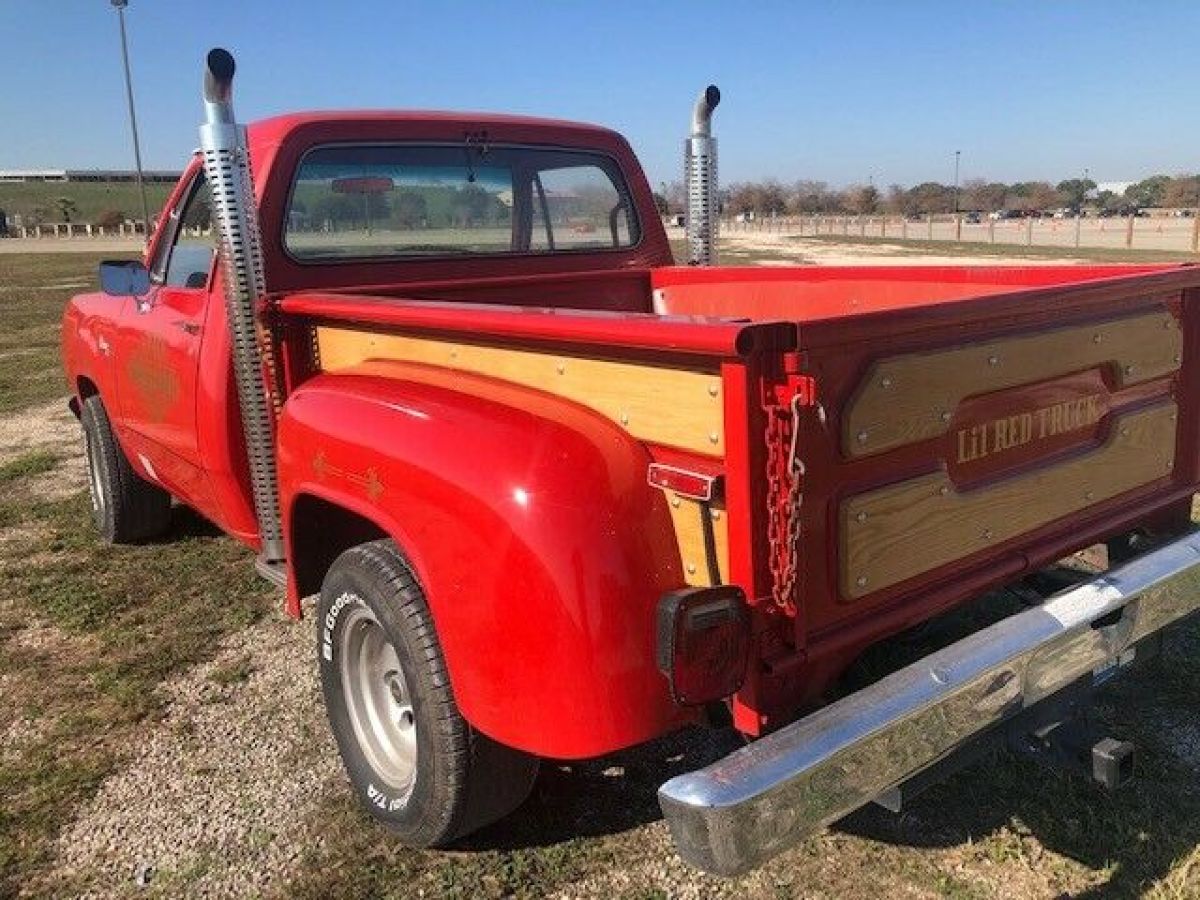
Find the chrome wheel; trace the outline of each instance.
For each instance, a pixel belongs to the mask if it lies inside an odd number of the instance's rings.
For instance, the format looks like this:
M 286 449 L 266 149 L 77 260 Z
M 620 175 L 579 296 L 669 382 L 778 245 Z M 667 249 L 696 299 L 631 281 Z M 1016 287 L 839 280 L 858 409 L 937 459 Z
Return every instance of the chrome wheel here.
M 93 515 L 97 521 L 102 521 L 107 503 L 104 492 L 103 484 L 96 456 L 97 451 L 91 436 L 85 429 L 84 433 L 85 455 L 88 472 L 88 483 Z
M 407 798 L 414 784 L 417 758 L 417 733 L 412 697 L 396 652 L 379 622 L 367 606 L 359 603 L 347 608 L 340 636 L 341 678 L 347 712 L 359 746 L 371 767 L 389 786 Z

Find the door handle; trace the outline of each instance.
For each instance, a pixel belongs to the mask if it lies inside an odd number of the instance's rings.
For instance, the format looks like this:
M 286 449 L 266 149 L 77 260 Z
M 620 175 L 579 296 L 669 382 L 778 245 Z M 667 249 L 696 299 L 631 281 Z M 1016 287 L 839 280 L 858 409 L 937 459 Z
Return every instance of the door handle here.
M 185 320 L 176 320 L 173 324 L 188 334 L 194 336 L 199 334 L 201 330 L 201 326 L 195 323 Z

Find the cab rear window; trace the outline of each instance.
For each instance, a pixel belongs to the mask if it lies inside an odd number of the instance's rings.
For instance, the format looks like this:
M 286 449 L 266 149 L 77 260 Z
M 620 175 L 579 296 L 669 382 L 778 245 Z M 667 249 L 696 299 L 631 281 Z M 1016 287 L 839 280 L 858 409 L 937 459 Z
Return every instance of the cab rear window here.
M 284 245 L 297 260 L 379 259 L 591 252 L 629 248 L 640 241 L 640 229 L 628 188 L 617 164 L 609 156 L 579 151 L 466 142 L 459 145 L 335 145 L 317 148 L 306 154 L 298 167 L 284 225 Z

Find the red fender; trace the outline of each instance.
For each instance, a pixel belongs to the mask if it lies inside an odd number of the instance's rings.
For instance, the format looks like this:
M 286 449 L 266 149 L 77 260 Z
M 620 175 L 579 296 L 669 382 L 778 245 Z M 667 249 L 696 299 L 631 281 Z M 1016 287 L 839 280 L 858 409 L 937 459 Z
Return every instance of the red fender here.
M 61 343 L 64 372 L 75 403 L 79 400 L 79 385 L 81 378 L 89 381 L 103 398 L 111 414 L 116 412 L 116 391 L 114 362 L 111 354 L 115 339 L 115 322 L 125 300 L 107 296 L 101 293 L 89 293 L 74 296 L 65 307 L 61 328 Z
M 343 373 L 317 375 L 292 393 L 282 411 L 279 432 L 281 498 L 290 536 L 295 526 L 292 511 L 298 498 L 310 493 L 370 519 L 395 539 L 411 561 L 426 592 L 458 705 L 472 725 L 504 744 L 551 758 L 581 758 L 599 755 L 651 739 L 694 719 L 693 714 L 672 704 L 665 679 L 655 666 L 655 607 L 662 593 L 685 584 L 665 498 L 645 482 L 649 457 L 644 447 L 607 419 L 562 398 L 488 378 L 399 362 L 372 362 Z

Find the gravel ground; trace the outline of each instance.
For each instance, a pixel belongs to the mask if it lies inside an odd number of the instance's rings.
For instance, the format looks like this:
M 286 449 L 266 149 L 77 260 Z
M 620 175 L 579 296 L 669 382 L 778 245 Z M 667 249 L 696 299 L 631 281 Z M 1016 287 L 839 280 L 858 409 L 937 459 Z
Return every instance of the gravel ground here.
M 47 237 L 39 239 L 32 238 L 0 240 L 0 254 L 10 254 L 17 255 L 51 253 L 127 253 L 140 252 L 144 246 L 144 241 L 139 237 L 96 236 L 91 238 L 82 237 L 69 239 Z
M 43 449 L 58 450 L 76 456 L 82 466 L 82 454 L 79 448 L 79 427 L 67 406 L 68 397 L 64 397 L 15 413 L 0 417 L 0 464 L 31 451 Z
M 765 232 L 734 232 L 721 235 L 721 251 L 733 253 L 769 254 L 767 259 L 756 258 L 754 264 L 772 266 L 805 264 L 822 265 L 990 265 L 1019 263 L 1023 265 L 1064 265 L 1081 262 L 1078 258 L 1064 256 L 1060 259 L 1048 259 L 1040 257 L 1020 257 L 1020 248 L 1000 246 L 995 253 L 981 253 L 976 256 L 954 253 L 937 256 L 925 247 L 916 248 L 902 244 L 842 244 L 834 239 L 819 239 L 806 240 L 796 235 Z M 730 259 L 726 265 L 739 265 L 738 259 Z
M 781 266 L 792 265 L 799 261 L 818 265 L 835 266 L 893 265 L 919 263 L 923 265 L 996 265 L 1019 255 L 1010 247 L 1001 247 L 996 254 L 983 254 L 976 256 L 949 254 L 942 256 L 934 255 L 924 248 L 916 249 L 899 244 L 854 245 L 819 239 L 807 240 L 786 234 L 749 232 L 722 234 L 722 250 L 772 255 L 781 259 L 755 261 L 756 265 Z M 1065 255 L 1061 258 L 1028 257 L 1019 259 L 1020 265 L 1058 265 L 1079 262 L 1077 258 Z
M 215 658 L 161 688 L 168 702 L 164 718 L 144 723 L 132 763 L 108 780 L 58 840 L 58 859 L 46 882 L 27 886 L 38 895 L 100 897 L 152 896 L 243 897 L 276 890 L 295 869 L 300 855 L 315 843 L 302 829 L 329 790 L 341 784 L 340 764 L 323 716 L 313 661 L 311 618 L 299 624 L 278 616 L 228 638 Z M 0 418 L 0 464 L 41 450 L 59 457 L 54 469 L 23 479 L 22 494 L 52 501 L 87 489 L 78 425 L 63 398 Z M 48 731 L 50 718 L 18 717 L 0 726 L 0 758 L 14 757 Z M 23 648 L 69 654 L 72 643 L 84 639 L 47 624 L 32 621 L 15 638 Z M 0 573 L 4 556 L 25 553 L 44 536 L 29 527 L 0 528 Z M 0 675 L 0 706 L 7 692 L 4 675 Z
M 214 898 L 254 896 L 276 890 L 294 870 L 301 854 L 320 838 L 298 832 L 298 826 L 340 780 L 339 761 L 322 714 L 313 661 L 310 619 L 301 624 L 277 617 L 249 628 L 227 640 L 217 656 L 164 687 L 170 704 L 163 720 L 146 724 L 142 746 L 130 766 L 110 779 L 59 839 L 52 893 L 99 898 L 153 895 Z
M 79 425 L 67 406 L 66 396 L 51 402 L 0 418 L 0 465 L 32 452 L 45 451 L 54 453 L 60 457 L 54 469 L 28 480 L 28 488 L 35 496 L 49 500 L 61 499 L 87 489 L 87 479 Z
M 33 651 L 48 659 L 76 658 L 96 653 L 96 643 L 87 636 L 68 633 L 57 626 L 26 615 L 23 627 L 13 635 L 8 645 L 12 650 Z M 25 715 L 0 719 L 0 762 L 14 760 L 49 733 L 55 724 L 53 716 L 45 712 L 37 716 Z M 28 554 L 30 546 L 42 536 L 36 529 L 15 526 L 0 529 L 0 580 L 4 576 L 6 559 L 11 554 Z M 19 707 L 20 685 L 11 673 L 0 671 L 0 710 L 9 710 Z M 0 594 L 0 619 L 6 619 L 16 605 L 12 597 Z
M 604 900 L 644 892 L 649 896 L 652 889 L 661 891 L 673 900 L 697 900 L 721 897 L 756 897 L 764 895 L 764 889 L 775 887 L 768 873 L 761 871 L 751 878 L 734 882 L 709 876 L 688 867 L 675 853 L 666 823 L 659 821 L 637 828 L 636 850 L 630 847 L 623 852 L 628 855 L 621 866 L 609 867 L 552 895 L 557 900 Z
M 1170 750 L 1179 760 L 1195 769 L 1200 769 L 1200 725 L 1176 715 L 1166 715 L 1161 723 L 1161 739 Z

